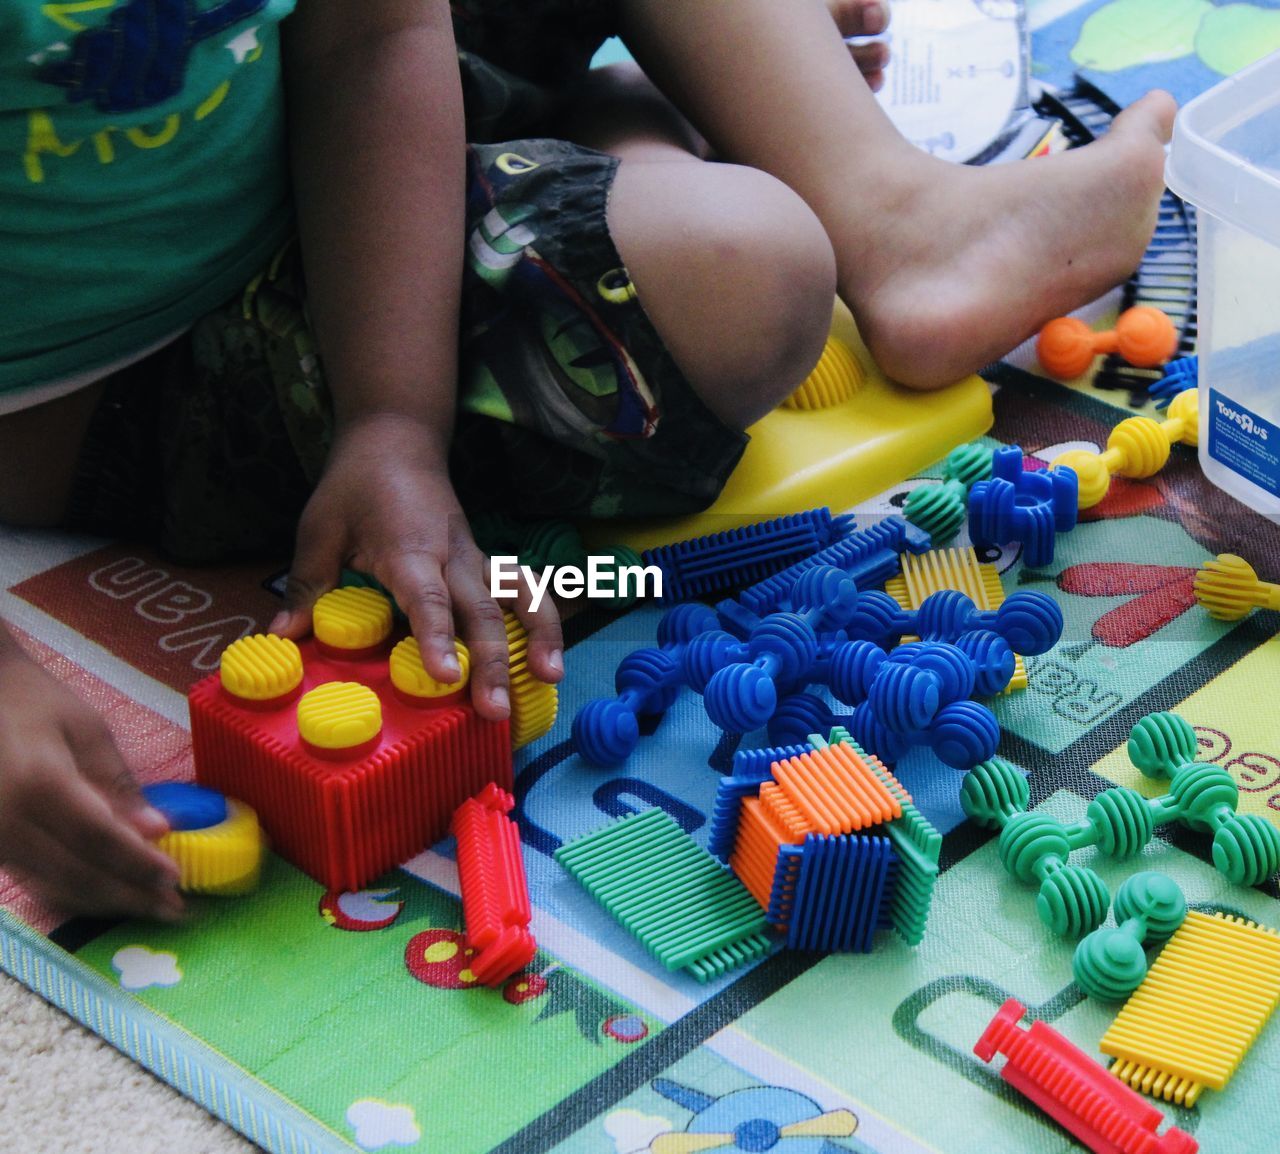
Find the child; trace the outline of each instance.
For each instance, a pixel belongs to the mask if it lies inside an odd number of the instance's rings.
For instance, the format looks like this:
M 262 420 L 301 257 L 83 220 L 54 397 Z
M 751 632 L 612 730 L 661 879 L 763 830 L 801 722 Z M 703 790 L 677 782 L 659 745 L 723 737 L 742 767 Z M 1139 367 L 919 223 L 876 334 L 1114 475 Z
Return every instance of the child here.
M 850 305 L 879 364 L 910 386 L 937 387 L 999 356 L 1052 316 L 1096 296 L 1137 264 L 1153 225 L 1173 108 L 1162 94 L 1140 101 L 1097 146 L 995 172 L 949 166 L 911 148 L 882 115 L 857 69 L 874 79 L 884 56 L 847 50 L 820 0 L 454 0 L 303 0 L 158 0 L 132 0 L 52 30 L 44 7 L 0 0 L 1 43 L 18 45 L 4 66 L 0 128 L 11 140 L 1 184 L 0 403 L 15 411 L 0 421 L 0 520 L 155 533 L 179 556 L 194 560 L 277 545 L 302 509 L 280 633 L 304 633 L 311 603 L 346 564 L 376 575 L 405 607 L 431 673 L 455 675 L 454 631 L 471 647 L 475 707 L 492 718 L 507 712 L 505 633 L 458 500 L 533 513 L 683 512 L 711 501 L 742 451 L 743 430 L 802 380 L 823 347 L 834 292 Z M 148 843 L 164 822 L 143 805 L 100 720 L 23 657 L 8 635 L 0 639 L 0 859 L 60 905 L 171 918 L 180 914 L 170 865 Z M 529 614 L 527 591 L 514 606 L 528 626 L 533 673 L 556 681 L 563 667 L 554 613 Z M 275 49 L 281 25 L 300 261 L 284 242 L 290 230 Z M 656 87 L 631 74 L 585 75 L 595 45 L 618 31 Z M 847 34 L 883 28 L 883 6 L 846 0 L 831 5 Z

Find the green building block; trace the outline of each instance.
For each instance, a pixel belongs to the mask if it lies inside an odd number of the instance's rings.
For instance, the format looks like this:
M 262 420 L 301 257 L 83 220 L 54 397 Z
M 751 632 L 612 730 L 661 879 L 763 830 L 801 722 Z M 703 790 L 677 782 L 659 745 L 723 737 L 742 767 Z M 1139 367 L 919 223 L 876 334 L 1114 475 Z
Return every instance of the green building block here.
M 669 814 L 656 808 L 628 816 L 565 845 L 555 852 L 555 858 L 604 908 L 669 970 L 685 969 L 701 983 L 762 956 L 771 947 L 764 912 L 740 881 L 687 835 Z

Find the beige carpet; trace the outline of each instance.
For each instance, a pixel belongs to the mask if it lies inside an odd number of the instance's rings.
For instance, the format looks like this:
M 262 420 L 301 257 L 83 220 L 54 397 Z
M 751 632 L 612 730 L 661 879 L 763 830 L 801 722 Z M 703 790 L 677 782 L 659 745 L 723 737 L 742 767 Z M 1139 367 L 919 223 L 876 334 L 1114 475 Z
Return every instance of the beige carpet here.
M 250 1154 L 259 1149 L 8 976 L 0 972 L 0 1154 Z

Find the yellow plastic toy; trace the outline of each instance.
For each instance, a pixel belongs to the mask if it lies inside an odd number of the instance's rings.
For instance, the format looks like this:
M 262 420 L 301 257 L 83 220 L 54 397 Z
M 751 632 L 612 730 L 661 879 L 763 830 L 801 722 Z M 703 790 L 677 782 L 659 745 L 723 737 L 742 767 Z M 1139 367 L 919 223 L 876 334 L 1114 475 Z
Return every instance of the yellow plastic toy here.
M 255 811 L 244 803 L 225 797 L 216 791 L 183 782 L 168 782 L 143 787 L 143 796 L 169 820 L 170 830 L 156 842 L 159 849 L 174 859 L 179 868 L 179 889 L 186 893 L 229 896 L 247 893 L 257 886 L 266 845 Z
M 982 435 L 993 422 L 990 389 L 977 375 L 935 392 L 912 391 L 889 381 L 875 366 L 861 342 L 848 309 L 837 303 L 827 348 L 810 378 L 784 403 L 748 430 L 752 440 L 717 501 L 709 509 L 682 519 L 613 521 L 582 525 L 583 537 L 591 548 L 620 541 L 638 550 L 720 531 L 820 506 L 842 511 L 877 494 L 945 456 L 953 447 Z
M 1146 978 L 1119 1013 L 1099 1045 L 1102 1052 L 1115 1058 L 1111 1072 L 1138 1091 L 1192 1108 L 1204 1088 L 1223 1089 L 1267 1021 L 1280 998 L 1280 934 L 1239 918 L 1190 911 L 1150 968 Z
M 1261 580 L 1248 562 L 1237 555 L 1224 553 L 1203 563 L 1195 578 L 1194 593 L 1196 600 L 1216 619 L 1226 621 L 1241 620 L 1257 607 L 1280 610 L 1280 585 Z
M 1108 438 L 1106 451 L 1100 454 L 1084 450 L 1070 450 L 1053 459 L 1051 467 L 1068 466 L 1077 474 L 1079 485 L 1079 509 L 1083 510 L 1097 505 L 1107 494 L 1113 474 L 1137 479 L 1152 476 L 1162 468 L 1169 458 L 1172 445 L 1179 442 L 1194 447 L 1198 442 L 1198 390 L 1188 389 L 1177 395 L 1168 407 L 1166 420 L 1160 421 L 1144 416 L 1129 417 L 1115 427 Z

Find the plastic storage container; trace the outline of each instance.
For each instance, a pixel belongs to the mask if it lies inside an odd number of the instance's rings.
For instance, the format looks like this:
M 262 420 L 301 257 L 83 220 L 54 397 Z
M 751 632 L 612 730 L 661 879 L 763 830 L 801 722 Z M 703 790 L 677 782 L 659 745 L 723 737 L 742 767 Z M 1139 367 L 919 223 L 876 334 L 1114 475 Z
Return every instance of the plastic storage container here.
M 1177 116 L 1166 172 L 1168 187 L 1198 209 L 1198 261 L 1200 460 L 1205 473 L 1213 482 L 1257 511 L 1280 520 L 1280 54 L 1275 52 L 1188 103 Z

